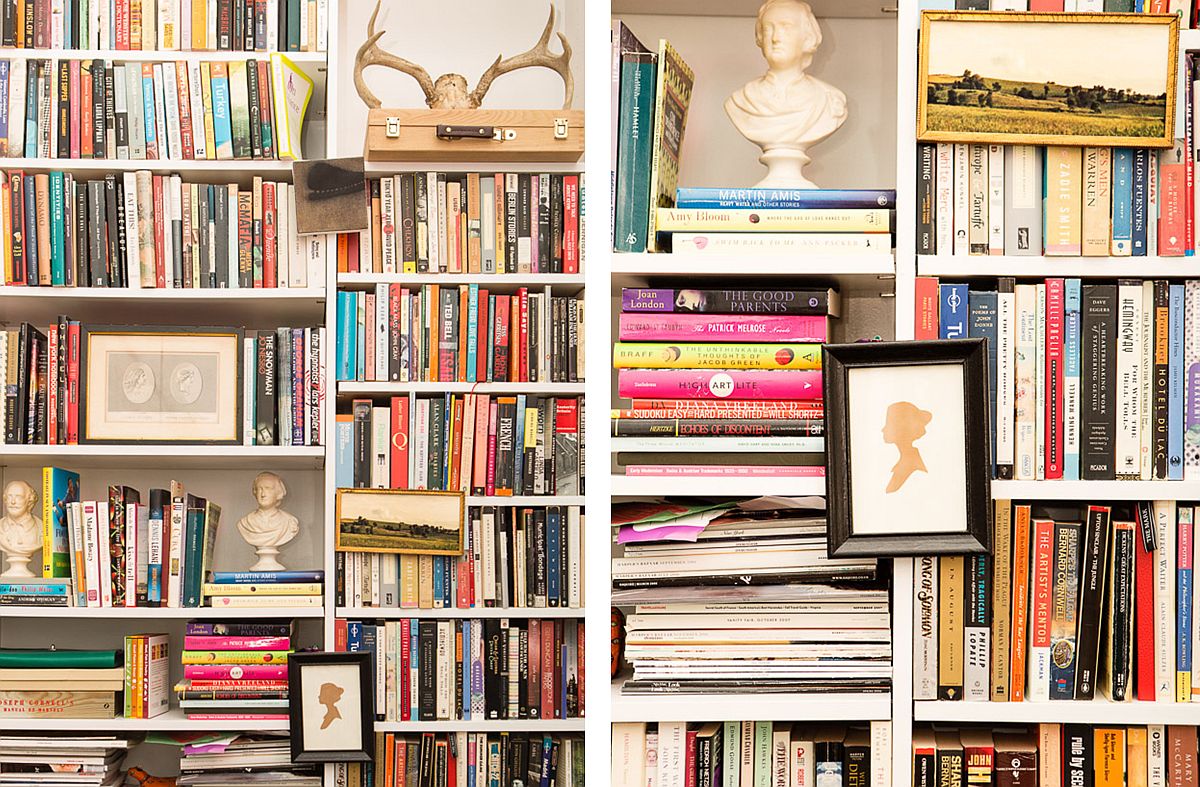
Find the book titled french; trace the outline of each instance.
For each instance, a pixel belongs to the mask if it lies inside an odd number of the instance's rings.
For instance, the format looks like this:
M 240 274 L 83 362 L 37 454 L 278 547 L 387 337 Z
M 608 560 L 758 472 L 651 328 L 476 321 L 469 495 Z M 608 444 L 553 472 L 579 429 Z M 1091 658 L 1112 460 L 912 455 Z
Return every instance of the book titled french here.
M 723 370 L 719 371 L 622 369 L 618 371 L 618 396 L 630 398 L 640 397 L 708 399 L 811 399 L 822 396 L 821 370 Z
M 746 316 L 736 315 L 666 314 L 646 314 L 624 313 L 619 316 L 619 339 L 623 341 L 681 341 L 740 342 L 744 341 L 767 342 L 824 342 L 828 340 L 828 324 L 825 317 L 814 315 L 760 315 Z

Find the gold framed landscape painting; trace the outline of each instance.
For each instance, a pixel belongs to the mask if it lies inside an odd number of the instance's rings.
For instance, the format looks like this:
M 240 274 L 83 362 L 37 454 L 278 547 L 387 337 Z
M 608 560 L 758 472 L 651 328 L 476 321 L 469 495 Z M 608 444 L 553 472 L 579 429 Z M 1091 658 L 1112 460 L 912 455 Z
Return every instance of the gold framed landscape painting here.
M 463 551 L 465 495 L 460 491 L 395 490 L 375 488 L 339 488 L 336 492 L 336 550 L 344 552 L 381 552 L 406 554 L 461 555 Z
M 922 12 L 917 139 L 926 142 L 961 142 L 1161 148 L 1173 145 L 1178 36 L 1178 16 L 1173 14 L 968 12 L 928 11 Z

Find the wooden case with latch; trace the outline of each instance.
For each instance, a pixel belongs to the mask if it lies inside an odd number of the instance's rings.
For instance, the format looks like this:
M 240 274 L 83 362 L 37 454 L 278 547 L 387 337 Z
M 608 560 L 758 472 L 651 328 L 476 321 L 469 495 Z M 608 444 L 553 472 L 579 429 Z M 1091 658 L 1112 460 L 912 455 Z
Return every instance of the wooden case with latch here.
M 369 110 L 364 156 L 368 161 L 399 161 L 576 162 L 582 157 L 584 148 L 583 110 L 512 110 L 490 109 L 460 110 L 427 110 L 378 108 Z

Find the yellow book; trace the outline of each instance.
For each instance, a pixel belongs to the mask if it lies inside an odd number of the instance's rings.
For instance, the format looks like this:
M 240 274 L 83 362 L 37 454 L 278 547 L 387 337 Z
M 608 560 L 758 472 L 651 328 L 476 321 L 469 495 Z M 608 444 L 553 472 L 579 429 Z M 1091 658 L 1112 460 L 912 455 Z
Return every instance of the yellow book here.
M 216 151 L 211 80 L 211 70 L 209 62 L 202 62 L 201 67 L 201 85 L 204 120 L 204 129 L 206 157 L 209 160 L 216 160 Z
M 207 3 L 199 0 L 193 0 L 191 10 L 192 18 L 191 29 L 192 33 L 191 50 L 202 50 L 213 49 L 207 37 L 208 28 L 207 11 Z
M 282 160 L 293 160 L 303 158 L 301 134 L 304 119 L 313 91 L 313 81 L 296 64 L 283 54 L 273 52 L 270 57 L 272 80 L 272 102 L 274 106 L 276 139 L 278 144 L 278 158 Z
M 181 656 L 182 664 L 187 665 L 222 664 L 286 664 L 290 651 L 282 651 L 189 650 L 183 650 Z
M 744 209 L 697 209 L 657 208 L 656 230 L 660 232 L 693 231 L 716 232 L 842 232 L 889 233 L 889 210 L 880 208 L 862 209 L 821 209 L 801 210 L 779 209 L 748 210 Z
M 1045 252 L 1046 256 L 1079 256 L 1081 252 L 1082 221 L 1081 217 L 1083 177 L 1081 147 L 1047 146 L 1045 156 L 1044 218 Z
M 679 173 L 679 160 L 694 81 L 694 72 L 666 39 L 660 39 L 659 46 L 652 147 L 651 170 L 649 185 L 649 210 L 647 234 L 647 251 L 659 251 L 656 230 L 661 229 L 656 208 L 674 206 Z
M 1125 787 L 1126 759 L 1125 728 L 1098 728 L 1094 728 L 1094 787 Z
M 813 370 L 821 368 L 821 345 L 808 343 L 720 343 L 616 342 L 613 349 L 613 368 L 686 369 L 794 369 Z
M 418 555 L 418 562 L 419 566 L 418 603 L 420 608 L 433 608 L 433 555 Z
M 1112 149 L 1108 147 L 1088 147 L 1083 149 L 1082 244 L 1082 256 L 1108 256 L 1111 236 L 1111 203 Z
M 1148 781 L 1148 742 L 1147 729 L 1143 727 L 1128 727 L 1127 734 L 1126 759 L 1127 787 L 1147 787 Z
M 417 608 L 419 604 L 418 573 L 419 556 L 414 554 L 400 554 L 400 607 L 405 608 Z
M 960 556 L 944 556 L 939 559 L 939 594 L 940 598 L 939 621 L 938 687 L 939 700 L 961 700 L 964 680 L 964 558 Z

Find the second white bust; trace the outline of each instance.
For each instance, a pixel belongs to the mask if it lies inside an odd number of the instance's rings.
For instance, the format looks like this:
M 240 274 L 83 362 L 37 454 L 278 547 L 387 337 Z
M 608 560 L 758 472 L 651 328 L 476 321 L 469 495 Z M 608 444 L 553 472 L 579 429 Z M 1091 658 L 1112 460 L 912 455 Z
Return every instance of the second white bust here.
M 800 0 L 766 0 L 759 9 L 756 24 L 756 41 L 768 64 L 767 73 L 733 93 L 724 104 L 727 115 L 740 133 L 763 150 L 760 160 L 767 168 L 767 176 L 755 187 L 812 189 L 818 186 L 803 175 L 803 169 L 811 160 L 806 149 L 835 132 L 847 118 L 846 97 L 842 91 L 806 73 L 822 39 L 820 28 L 808 4 Z
M 256 548 L 258 560 L 249 570 L 267 572 L 286 570 L 278 560 L 279 548 L 294 539 L 299 531 L 298 518 L 279 508 L 288 491 L 281 477 L 274 473 L 263 471 L 254 478 L 251 490 L 257 504 L 257 509 L 249 513 L 237 522 L 238 529 L 245 541 Z

